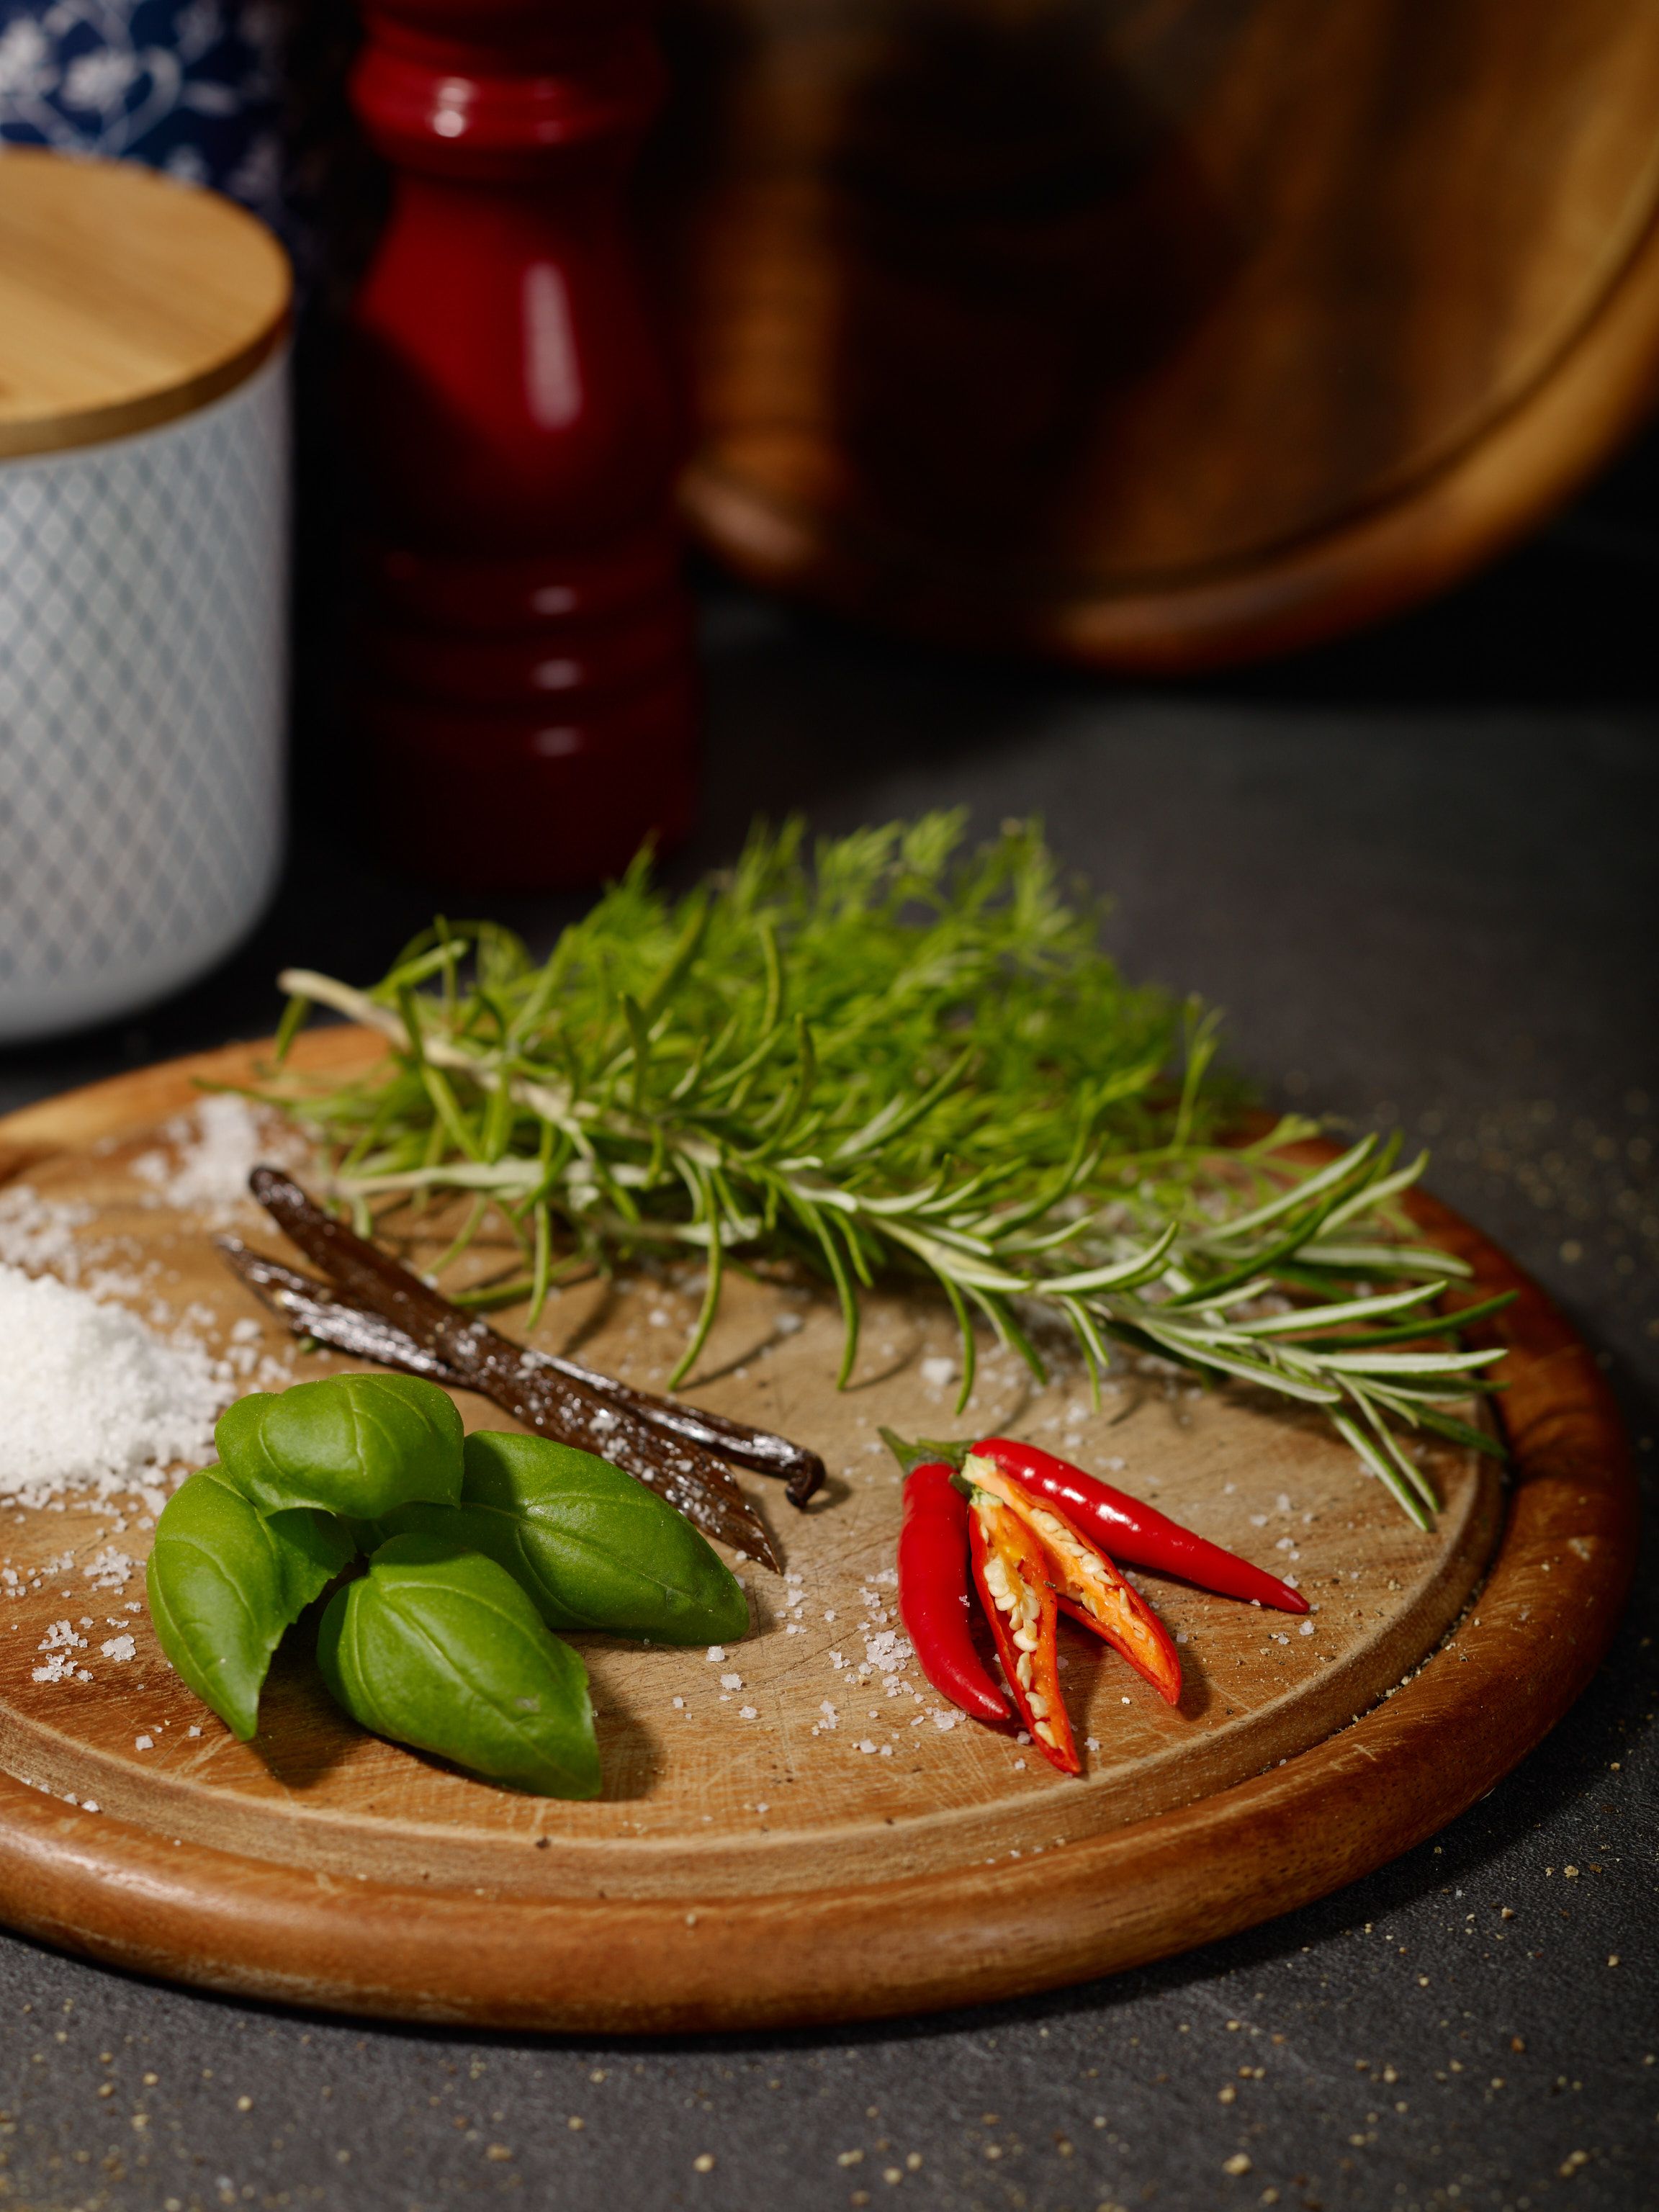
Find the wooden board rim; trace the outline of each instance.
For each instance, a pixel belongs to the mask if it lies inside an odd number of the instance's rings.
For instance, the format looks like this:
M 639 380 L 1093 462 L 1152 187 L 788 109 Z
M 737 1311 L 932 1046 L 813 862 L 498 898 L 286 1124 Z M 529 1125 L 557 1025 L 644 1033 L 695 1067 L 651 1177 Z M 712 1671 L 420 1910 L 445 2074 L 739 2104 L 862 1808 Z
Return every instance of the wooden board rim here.
M 1509 1351 L 1502 1412 L 1515 1462 L 1510 1510 L 1487 1581 L 1468 1616 L 1403 1685 L 1348 1729 L 1253 1780 L 1042 1858 L 948 1876 L 705 1901 L 489 1899 L 349 1881 L 198 1848 L 185 1868 L 161 1838 L 0 1778 L 0 1915 L 27 1934 L 118 1966 L 246 1996 L 349 2012 L 520 2029 L 634 2033 L 750 2029 L 876 2017 L 1030 1994 L 1173 1954 L 1278 1916 L 1359 1877 L 1431 1834 L 1492 1788 L 1560 1718 L 1585 1686 L 1609 1643 L 1633 1572 L 1637 1513 L 1633 1468 L 1609 1390 L 1588 1348 L 1531 1279 L 1450 1210 L 1424 1196 L 1413 1206 L 1421 1228 L 1472 1261 L 1481 1290 L 1515 1288 L 1518 1302 L 1488 1332 Z M 134 1081 L 166 1087 L 244 1054 L 235 1047 L 107 1082 L 0 1121 L 0 1166 L 99 1132 L 118 1087 L 129 1119 Z M 349 1057 L 350 1032 L 322 1032 L 321 1051 Z

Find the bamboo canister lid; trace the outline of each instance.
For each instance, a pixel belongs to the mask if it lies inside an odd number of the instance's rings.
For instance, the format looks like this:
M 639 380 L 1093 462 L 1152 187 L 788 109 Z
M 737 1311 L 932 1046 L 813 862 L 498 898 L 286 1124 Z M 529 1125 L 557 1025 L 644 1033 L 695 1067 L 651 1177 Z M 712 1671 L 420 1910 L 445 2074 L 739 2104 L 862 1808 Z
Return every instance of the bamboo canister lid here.
M 216 193 L 178 184 L 135 164 L 69 160 L 49 152 L 13 148 L 0 155 L 0 459 L 77 447 L 137 433 L 191 413 L 238 386 L 271 354 L 287 331 L 291 289 L 289 266 L 280 244 L 252 217 Z

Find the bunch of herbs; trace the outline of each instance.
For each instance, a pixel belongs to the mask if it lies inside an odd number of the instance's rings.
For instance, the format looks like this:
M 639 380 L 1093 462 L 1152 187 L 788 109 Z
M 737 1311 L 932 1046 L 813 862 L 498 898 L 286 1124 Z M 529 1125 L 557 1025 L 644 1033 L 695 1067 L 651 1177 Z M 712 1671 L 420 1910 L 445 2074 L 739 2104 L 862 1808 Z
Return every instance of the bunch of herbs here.
M 1316 1125 L 1288 1116 L 1249 1145 L 1222 1146 L 1244 1098 L 1215 1066 L 1216 1018 L 1124 981 L 1100 945 L 1100 908 L 1069 896 L 1038 828 L 1018 823 L 970 852 L 959 814 L 937 813 L 818 843 L 809 860 L 800 825 L 756 831 L 733 869 L 676 901 L 657 886 L 645 857 L 538 961 L 495 923 L 437 921 L 370 990 L 292 970 L 281 1053 L 316 1004 L 379 1029 L 391 1050 L 369 1075 L 319 1093 L 291 1079 L 266 1091 L 331 1152 L 331 1188 L 369 1231 L 375 1208 L 463 1192 L 473 1200 L 450 1264 L 493 1210 L 513 1228 L 523 1264 L 474 1299 L 540 1306 L 560 1276 L 647 1253 L 694 1253 L 707 1263 L 704 1300 L 670 1387 L 692 1370 L 716 1313 L 729 1261 L 793 1259 L 834 1285 L 845 1321 L 842 1382 L 857 1358 L 860 1289 L 888 1274 L 932 1282 L 951 1303 L 963 1337 L 963 1402 L 973 1388 L 979 1322 L 1043 1374 L 1033 1326 L 1042 1316 L 1065 1324 L 1097 1378 L 1116 1341 L 1214 1378 L 1232 1376 L 1326 1408 L 1340 1433 L 1420 1526 L 1437 1500 L 1401 1425 L 1496 1449 L 1461 1410 L 1497 1354 L 1446 1340 L 1491 1304 L 1443 1317 L 1435 1302 L 1463 1263 L 1413 1238 L 1398 1200 L 1423 1170 L 1370 1138 L 1313 1167 L 1293 1155 Z

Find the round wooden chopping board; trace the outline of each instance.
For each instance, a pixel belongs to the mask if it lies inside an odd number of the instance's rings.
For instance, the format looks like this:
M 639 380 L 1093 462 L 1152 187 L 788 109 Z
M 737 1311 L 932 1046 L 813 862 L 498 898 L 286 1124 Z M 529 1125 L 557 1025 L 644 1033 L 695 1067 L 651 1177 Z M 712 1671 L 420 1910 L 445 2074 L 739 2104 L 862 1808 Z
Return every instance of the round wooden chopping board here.
M 1025 1992 L 1176 1951 L 1281 1911 L 1381 1863 L 1472 1802 L 1561 1716 L 1604 1650 L 1627 1583 L 1634 1540 L 1632 1478 L 1595 1364 L 1538 1292 L 1455 1218 L 1423 1201 L 1423 1225 L 1523 1296 L 1503 1321 L 1512 1488 L 1478 1455 L 1433 1450 L 1445 1507 L 1431 1535 L 1415 1531 L 1316 1418 L 1131 1364 L 1093 1406 L 1080 1377 L 1062 1368 L 1042 1391 L 1000 1355 L 986 1361 L 969 1413 L 956 1417 L 950 1316 L 923 1300 L 873 1299 L 854 1387 L 835 1392 L 832 1304 L 788 1283 L 736 1282 L 688 1395 L 791 1432 L 823 1450 L 833 1480 L 804 1516 L 763 1479 L 744 1476 L 785 1553 L 782 1577 L 744 1563 L 754 1627 L 724 1653 L 586 1641 L 607 1784 L 600 1801 L 575 1805 L 501 1791 L 360 1732 L 330 1705 L 297 1636 L 274 1668 L 255 1744 L 240 1746 L 166 1666 L 143 1607 L 143 1565 L 158 1493 L 0 1508 L 0 1914 L 33 1934 L 128 1966 L 260 1996 L 382 2014 L 593 2032 L 679 2029 L 848 2018 Z M 1061 1449 L 1301 1585 L 1316 1607 L 1304 1624 L 1145 1575 L 1141 1583 L 1182 1641 L 1188 1687 L 1173 1711 L 1109 1652 L 1068 1631 L 1064 1677 L 1086 1773 L 1064 1780 L 1027 1744 L 955 1715 L 919 1674 L 897 1618 L 892 1566 L 901 1487 L 876 1431 L 885 1422 L 908 1432 L 1016 1431 Z M 235 1048 L 110 1082 L 0 1121 L 0 1253 L 68 1274 L 189 1332 L 222 1366 L 227 1395 L 347 1364 L 300 1352 L 219 1263 L 210 1235 L 228 1227 L 276 1250 L 282 1243 L 236 1189 L 250 1147 L 272 1150 L 233 1108 L 202 1123 L 198 1082 L 245 1079 L 260 1048 Z M 661 1383 L 696 1301 L 673 1272 L 568 1288 L 544 1314 L 537 1337 L 647 1385 Z M 313 1066 L 364 1055 L 361 1036 L 334 1030 L 303 1041 Z M 469 1425 L 501 1425 L 495 1407 L 461 1397 Z

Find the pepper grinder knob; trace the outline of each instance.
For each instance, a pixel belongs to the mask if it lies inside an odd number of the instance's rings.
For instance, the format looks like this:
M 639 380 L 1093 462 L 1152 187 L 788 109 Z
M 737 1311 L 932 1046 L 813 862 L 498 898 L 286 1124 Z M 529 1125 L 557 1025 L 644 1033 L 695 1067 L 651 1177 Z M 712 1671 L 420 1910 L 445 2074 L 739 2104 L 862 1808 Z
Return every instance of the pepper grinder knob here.
M 421 874 L 472 887 L 544 889 L 586 884 L 620 871 L 647 836 L 665 846 L 684 833 L 693 809 L 696 710 L 691 629 L 672 501 L 679 440 L 675 399 L 627 228 L 626 179 L 662 94 L 664 71 L 640 0 L 373 0 L 352 89 L 357 114 L 394 173 L 391 215 L 353 307 L 346 384 L 348 429 L 364 496 L 363 574 L 355 703 L 370 746 L 374 814 L 392 858 Z

